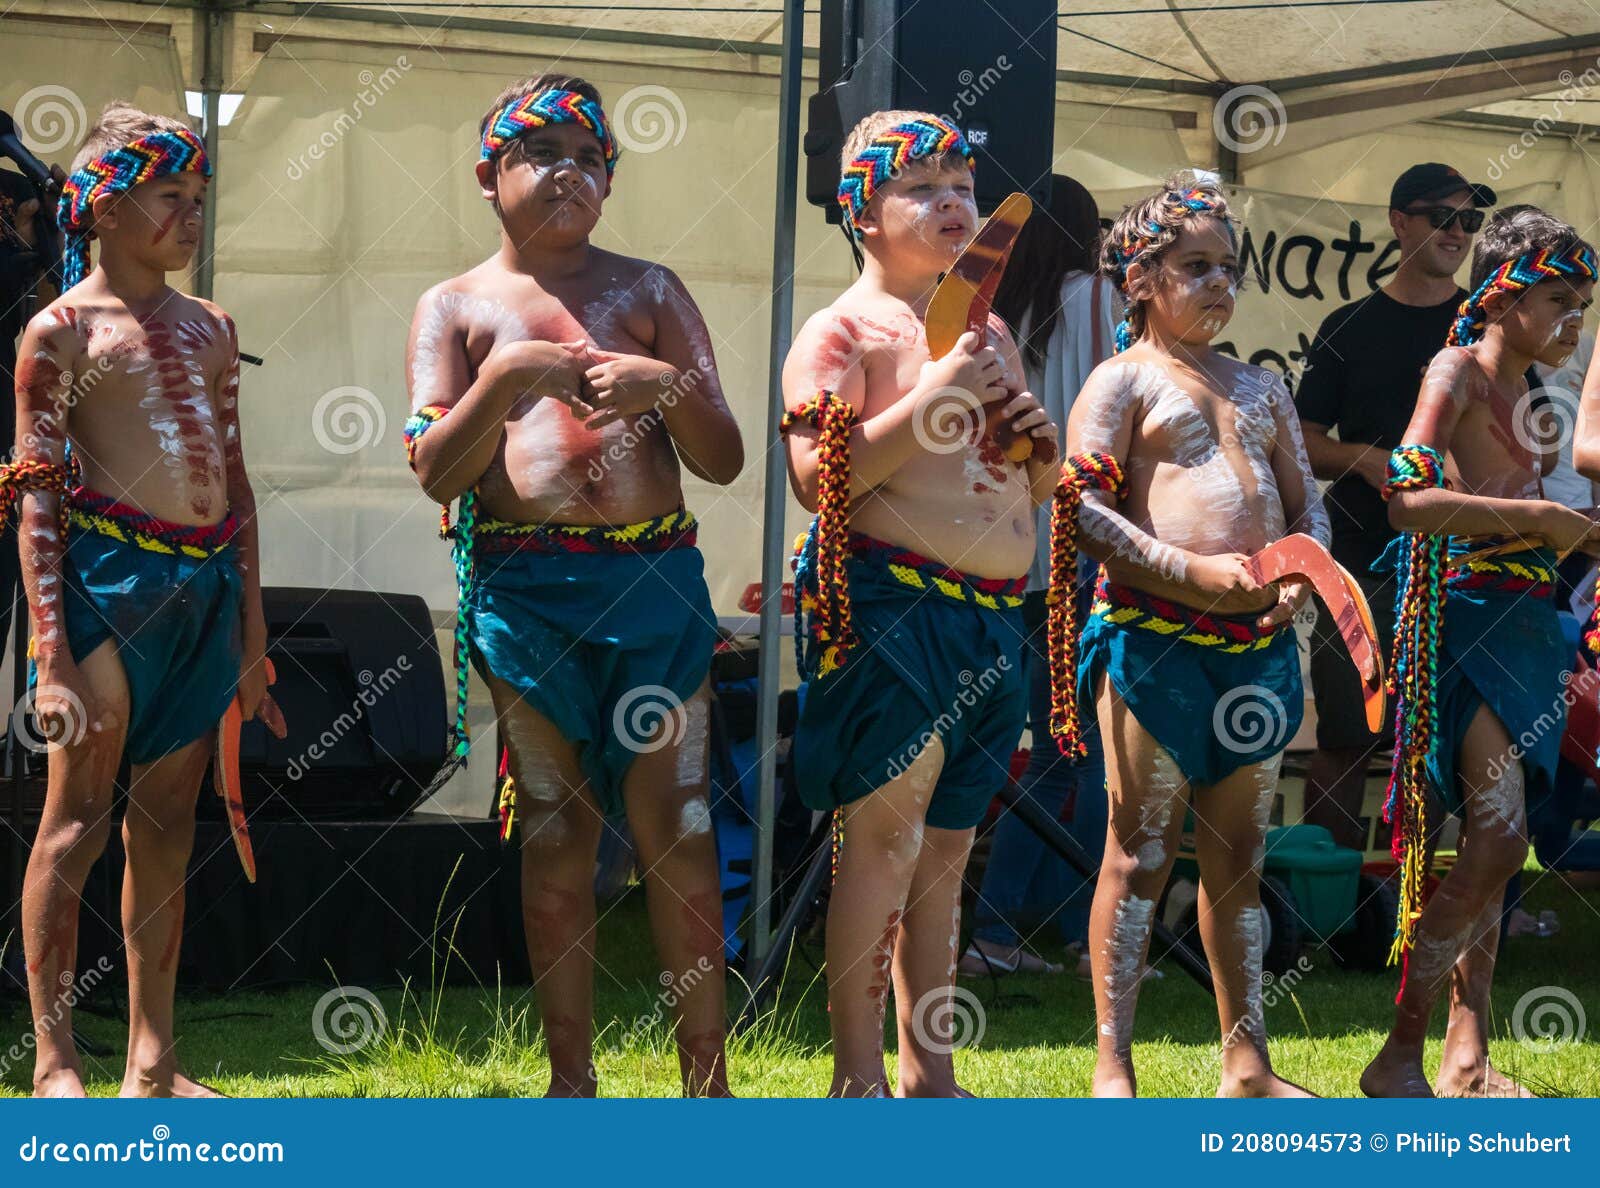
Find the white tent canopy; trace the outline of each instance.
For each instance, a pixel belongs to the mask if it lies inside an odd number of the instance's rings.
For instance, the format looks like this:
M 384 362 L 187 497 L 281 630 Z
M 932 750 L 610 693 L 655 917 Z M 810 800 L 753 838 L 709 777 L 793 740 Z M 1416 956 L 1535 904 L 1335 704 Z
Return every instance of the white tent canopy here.
M 472 180 L 478 118 L 506 80 L 554 66 L 588 76 L 601 87 L 626 150 L 598 241 L 672 266 L 700 301 L 751 462 L 727 489 L 686 481 L 718 610 L 732 611 L 744 586 L 760 579 L 763 538 L 790 540 L 803 518 L 791 500 L 783 517 L 764 516 L 773 341 L 774 239 L 782 269 L 785 220 L 776 200 L 784 4 L 779 1 L 418 5 L 13 0 L 0 17 L 0 100 L 40 156 L 66 163 L 92 116 L 113 96 L 181 114 L 187 92 L 241 97 L 226 126 L 211 128 L 218 165 L 212 287 L 265 367 L 246 369 L 241 400 L 247 451 L 262 507 L 264 577 L 274 584 L 422 592 L 443 623 L 453 606 L 453 577 L 429 507 L 405 467 L 399 436 L 406 409 L 402 357 L 411 311 L 421 291 L 492 252 L 497 229 Z M 1292 197 L 1274 216 L 1336 228 L 1364 209 L 1368 231 L 1380 225 L 1390 183 L 1406 164 L 1441 158 L 1507 192 L 1534 195 L 1591 234 L 1599 221 L 1590 119 L 1600 110 L 1600 12 L 1580 0 L 1221 0 L 1062 0 L 1057 21 L 1056 167 L 1105 196 L 1149 186 L 1177 166 L 1215 167 L 1250 192 Z M 795 321 L 833 296 L 853 273 L 840 235 L 801 202 L 792 271 Z M 478 811 L 489 773 L 479 768 L 451 806 Z M 1300 334 L 1315 331 L 1310 305 L 1271 315 Z M 816 11 L 803 18 L 806 79 L 815 79 Z M 1005 20 L 1005 3 L 969 0 L 965 20 Z M 1273 295 L 1245 293 L 1238 319 Z

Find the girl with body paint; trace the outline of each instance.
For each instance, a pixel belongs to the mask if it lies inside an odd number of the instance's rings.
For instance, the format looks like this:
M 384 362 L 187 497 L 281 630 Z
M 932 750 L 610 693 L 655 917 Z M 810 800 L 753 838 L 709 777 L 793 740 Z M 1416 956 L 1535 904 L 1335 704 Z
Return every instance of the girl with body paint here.
M 1290 623 L 1308 593 L 1300 582 L 1262 589 L 1248 576 L 1246 556 L 1295 530 L 1327 542 L 1328 526 L 1288 393 L 1278 376 L 1217 353 L 1209 344 L 1232 317 L 1240 274 L 1236 235 L 1221 192 L 1185 176 L 1123 211 L 1102 247 L 1102 269 L 1127 296 L 1127 316 L 1118 333 L 1120 353 L 1096 368 L 1073 406 L 1067 430 L 1069 483 L 1084 474 L 1078 523 L 1084 547 L 1103 564 L 1096 603 L 1080 645 L 1078 704 L 1097 720 L 1106 758 L 1111 823 L 1089 923 L 1099 1036 L 1094 1091 L 1099 1096 L 1132 1096 L 1136 1086 L 1131 1050 L 1134 1010 L 1152 924 L 1192 798 L 1201 877 L 1200 930 L 1214 977 L 1222 1034 L 1220 1094 L 1303 1096 L 1305 1091 L 1275 1075 L 1269 1063 L 1260 997 L 1262 949 L 1259 873 L 1281 753 L 1301 717 L 1299 659 Z

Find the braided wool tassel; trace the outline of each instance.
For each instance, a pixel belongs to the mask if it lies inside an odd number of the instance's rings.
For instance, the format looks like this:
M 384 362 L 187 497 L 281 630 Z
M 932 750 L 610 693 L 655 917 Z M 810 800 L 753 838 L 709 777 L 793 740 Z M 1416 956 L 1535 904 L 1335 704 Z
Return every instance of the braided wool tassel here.
M 470 745 L 467 717 L 469 683 L 471 614 L 469 604 L 474 578 L 472 539 L 477 519 L 477 490 L 472 487 L 459 497 L 456 524 L 451 526 L 449 506 L 441 507 L 439 538 L 452 541 L 452 558 L 455 570 L 458 596 L 453 641 L 453 660 L 456 678 L 456 712 L 451 741 L 453 757 L 463 761 L 469 753 Z M 408 462 L 414 470 L 417 442 L 423 434 L 450 411 L 445 406 L 429 405 L 415 411 L 404 425 L 403 438 Z
M 815 398 L 785 413 L 779 425 L 783 434 L 802 424 L 817 429 L 818 509 L 813 526 L 815 591 L 811 616 L 820 646 L 815 676 L 826 675 L 844 664 L 854 640 L 846 570 L 850 508 L 850 438 L 858 416 L 851 404 L 827 390 L 819 390 Z M 801 630 L 800 584 L 797 576 L 797 633 Z
M 1396 601 L 1396 630 L 1393 658 L 1387 679 L 1387 691 L 1395 700 L 1395 747 L 1383 819 L 1393 826 L 1391 851 L 1402 872 L 1397 929 L 1388 962 L 1402 961 L 1401 991 L 1425 898 L 1427 837 L 1427 763 L 1437 744 L 1437 667 L 1445 600 L 1447 537 L 1415 532 L 1406 534 L 1406 551 Z M 1443 458 L 1428 446 L 1401 445 L 1390 456 L 1384 499 L 1399 491 L 1445 487 Z
M 70 513 L 69 497 L 74 484 L 74 476 L 68 467 L 44 461 L 26 460 L 0 465 L 0 534 L 11 522 L 12 516 L 20 512 L 20 499 L 24 489 L 56 494 L 58 498 L 58 524 L 62 546 L 66 546 Z
M 1083 491 L 1090 489 L 1110 492 L 1119 499 L 1125 488 L 1125 475 L 1119 461 L 1107 453 L 1084 452 L 1072 455 L 1063 461 L 1063 476 L 1055 492 L 1051 523 L 1051 565 L 1047 601 L 1047 639 L 1050 681 L 1050 731 L 1064 757 L 1084 756 L 1088 748 L 1081 740 L 1077 699 L 1077 656 L 1078 630 L 1076 611 L 1077 532 Z

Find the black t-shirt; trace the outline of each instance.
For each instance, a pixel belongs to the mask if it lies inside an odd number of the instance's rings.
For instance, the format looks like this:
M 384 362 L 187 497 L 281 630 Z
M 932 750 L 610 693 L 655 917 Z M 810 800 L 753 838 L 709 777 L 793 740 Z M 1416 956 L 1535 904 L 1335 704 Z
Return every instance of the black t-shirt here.
M 1398 446 L 1413 414 L 1422 377 L 1431 359 L 1445 344 L 1453 318 L 1467 292 L 1459 290 L 1449 301 L 1433 306 L 1408 306 L 1378 291 L 1331 313 L 1322 324 L 1307 357 L 1296 391 L 1296 404 L 1301 420 L 1336 429 L 1341 442 L 1370 444 L 1389 451 Z M 1364 570 L 1393 536 L 1382 495 L 1354 471 L 1332 483 L 1325 494 L 1334 540 L 1334 552 L 1347 567 Z

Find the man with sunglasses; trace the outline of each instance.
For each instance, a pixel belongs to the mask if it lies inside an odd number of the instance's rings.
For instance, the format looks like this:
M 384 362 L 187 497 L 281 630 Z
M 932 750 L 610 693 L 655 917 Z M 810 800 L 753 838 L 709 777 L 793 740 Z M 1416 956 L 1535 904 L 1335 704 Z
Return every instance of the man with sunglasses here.
M 1400 249 L 1400 264 L 1383 287 L 1332 313 L 1322 322 L 1295 394 L 1313 472 L 1331 483 L 1324 498 L 1332 521 L 1332 554 L 1363 584 L 1386 654 L 1393 636 L 1393 576 L 1380 580 L 1369 568 L 1393 535 L 1381 495 L 1390 451 L 1399 444 L 1413 412 L 1424 368 L 1444 344 L 1458 306 L 1468 295 L 1454 279 L 1470 256 L 1472 240 L 1497 196 L 1488 186 L 1471 183 L 1447 164 L 1430 163 L 1411 166 L 1393 183 L 1388 219 Z M 1317 752 L 1312 756 L 1306 790 L 1306 820 L 1327 827 L 1340 844 L 1364 850 L 1367 843 L 1359 822 L 1366 768 L 1377 747 L 1392 747 L 1392 736 L 1374 736 L 1367 730 L 1359 685 L 1325 607 L 1320 604 L 1309 663 L 1317 715 Z

